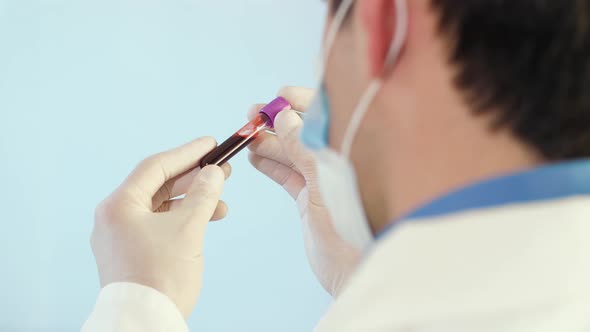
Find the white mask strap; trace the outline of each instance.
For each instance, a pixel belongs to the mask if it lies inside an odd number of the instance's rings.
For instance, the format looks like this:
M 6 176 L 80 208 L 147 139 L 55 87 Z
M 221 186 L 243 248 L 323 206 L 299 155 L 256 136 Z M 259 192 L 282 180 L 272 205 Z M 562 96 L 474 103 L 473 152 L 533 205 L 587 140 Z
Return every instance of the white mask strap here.
M 322 83 L 325 75 L 325 69 L 330 53 L 331 52 L 341 27 L 343 24 L 349 11 L 352 6 L 354 0 L 343 0 L 337 10 L 334 16 L 332 23 L 328 29 L 322 51 L 320 73 L 319 81 Z
M 342 154 L 348 158 L 351 152 L 353 142 L 357 132 L 371 104 L 380 90 L 383 83 L 379 77 L 372 81 L 360 100 L 353 113 L 343 139 L 342 148 Z M 387 57 L 384 70 L 386 70 L 391 66 L 395 65 L 404 46 L 407 37 L 409 21 L 407 4 L 406 0 L 395 0 L 396 12 L 396 20 L 395 35 L 390 46 Z

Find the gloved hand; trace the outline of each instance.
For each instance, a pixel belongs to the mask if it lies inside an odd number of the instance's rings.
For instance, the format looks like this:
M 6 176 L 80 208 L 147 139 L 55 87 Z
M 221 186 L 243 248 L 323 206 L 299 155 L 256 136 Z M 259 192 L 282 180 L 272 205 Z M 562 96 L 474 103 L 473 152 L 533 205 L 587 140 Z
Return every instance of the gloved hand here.
M 266 134 L 261 136 L 250 145 L 250 161 L 254 167 L 282 186 L 296 201 L 302 221 L 306 253 L 312 269 L 322 285 L 332 296 L 337 296 L 348 278 L 357 266 L 360 260 L 360 252 L 339 237 L 332 225 L 329 214 L 320 195 L 318 186 L 316 166 L 311 152 L 306 150 L 299 138 L 300 131 L 303 124 L 302 119 L 293 111 L 282 111 L 275 120 L 275 131 L 277 136 Z M 315 94 L 314 90 L 303 88 L 287 87 L 278 94 L 288 100 L 295 110 L 303 112 L 307 109 Z M 251 120 L 264 105 L 259 104 L 254 106 L 250 111 L 248 116 Z
M 91 239 L 91 244 L 97 263 L 101 286 L 116 282 L 132 282 L 151 287 L 168 296 L 187 318 L 195 305 L 200 292 L 203 263 L 202 248 L 206 226 L 210 220 L 217 220 L 226 216 L 227 206 L 220 199 L 225 177 L 229 177 L 230 165 L 222 167 L 209 166 L 201 170 L 195 168 L 201 157 L 217 146 L 213 138 L 202 138 L 178 148 L 149 157 L 139 165 L 118 189 L 101 203 L 96 209 L 95 224 Z M 171 199 L 184 194 L 186 198 L 171 201 Z

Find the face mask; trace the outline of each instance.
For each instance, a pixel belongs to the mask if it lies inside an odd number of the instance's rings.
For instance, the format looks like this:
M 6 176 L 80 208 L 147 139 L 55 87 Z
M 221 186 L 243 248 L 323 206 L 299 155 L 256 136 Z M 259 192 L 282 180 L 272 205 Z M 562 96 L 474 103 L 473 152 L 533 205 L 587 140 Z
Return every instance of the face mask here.
M 342 145 L 342 151 L 338 152 L 330 148 L 329 142 L 330 105 L 323 80 L 325 74 L 326 62 L 337 35 L 354 0 L 344 0 L 334 17 L 333 22 L 327 33 L 323 55 L 323 66 L 318 93 L 306 113 L 302 137 L 303 144 L 314 153 L 318 170 L 319 184 L 322 197 L 331 216 L 334 227 L 341 238 L 362 251 L 366 250 L 374 241 L 374 236 L 365 213 L 357 183 L 356 173 L 350 157 L 353 142 L 359 127 L 372 102 L 382 87 L 381 79 L 375 79 L 366 90 L 354 111 L 345 133 Z M 386 66 L 391 66 L 396 62 L 406 40 L 408 21 L 407 5 L 406 0 L 390 0 L 395 2 L 397 16 L 395 34 L 387 57 Z

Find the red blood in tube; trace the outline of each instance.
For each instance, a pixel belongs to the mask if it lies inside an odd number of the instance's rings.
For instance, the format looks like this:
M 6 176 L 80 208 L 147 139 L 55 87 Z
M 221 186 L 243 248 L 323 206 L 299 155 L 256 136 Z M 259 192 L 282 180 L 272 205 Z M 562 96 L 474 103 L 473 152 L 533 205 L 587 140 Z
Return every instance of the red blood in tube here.
M 258 137 L 260 133 L 270 128 L 270 120 L 267 115 L 260 113 L 257 117 L 248 123 L 229 138 L 208 154 L 201 160 L 200 167 L 202 168 L 208 165 L 214 165 L 221 166 L 246 147 Z

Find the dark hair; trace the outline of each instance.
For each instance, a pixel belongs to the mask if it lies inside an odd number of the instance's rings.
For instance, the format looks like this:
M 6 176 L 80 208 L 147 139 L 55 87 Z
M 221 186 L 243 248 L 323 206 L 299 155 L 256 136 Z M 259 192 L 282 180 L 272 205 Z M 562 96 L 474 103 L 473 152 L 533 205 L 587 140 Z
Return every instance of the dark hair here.
M 457 68 L 456 85 L 464 94 L 469 103 L 477 113 L 495 112 L 495 129 L 509 127 L 516 136 L 537 150 L 548 160 L 558 160 L 590 157 L 590 0 L 431 0 L 434 9 L 439 12 L 441 33 L 449 40 L 450 49 L 449 60 Z M 333 0 L 334 10 L 342 0 Z

